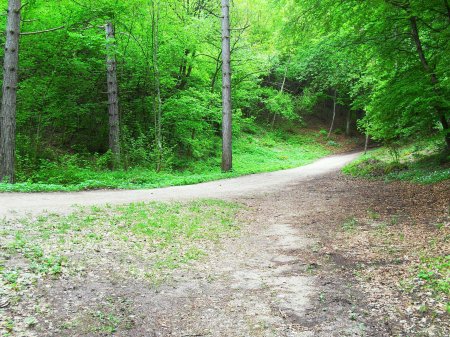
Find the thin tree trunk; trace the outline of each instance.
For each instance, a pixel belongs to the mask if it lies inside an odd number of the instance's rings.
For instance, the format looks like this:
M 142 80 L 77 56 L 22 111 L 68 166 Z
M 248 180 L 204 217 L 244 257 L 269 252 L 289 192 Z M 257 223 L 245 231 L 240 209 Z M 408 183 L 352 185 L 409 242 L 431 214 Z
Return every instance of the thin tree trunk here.
M 285 71 L 282 83 L 280 90 L 280 94 L 283 94 L 287 77 L 288 67 L 288 65 L 286 65 Z M 277 115 L 275 111 L 274 114 L 271 125 L 271 126 L 273 130 L 274 126 L 276 119 L 276 117 Z
M 4 61 L 4 70 L 2 94 L 2 103 L 0 115 L 0 182 L 7 178 L 7 182 L 14 183 L 15 173 L 15 147 L 16 125 L 16 113 L 17 95 L 19 56 L 19 49 L 21 0 L 8 0 L 8 14 L 6 32 L 6 39 Z
M 334 127 L 335 119 L 336 115 L 337 95 L 337 91 L 335 88 L 334 92 L 333 101 L 333 112 L 332 121 L 329 132 L 327 138 L 330 138 L 332 132 Z
M 107 44 L 106 43 L 107 53 L 107 76 L 108 98 L 109 129 L 109 147 L 113 155 L 113 162 L 114 168 L 120 167 L 120 124 L 118 94 L 117 71 L 117 63 L 115 54 L 116 50 L 114 25 L 110 22 L 105 25 Z
M 366 131 L 365 143 L 364 150 L 364 154 L 367 154 L 368 147 L 369 141 L 369 133 L 370 132 Z
M 222 171 L 227 172 L 232 170 L 232 120 L 231 85 L 231 64 L 230 25 L 230 20 L 229 16 L 230 8 L 230 0 L 222 0 L 221 4 L 222 6 L 222 56 L 223 62 L 222 66 L 223 74 L 222 94 L 223 106 L 222 129 Z
M 412 37 L 415 44 L 418 55 L 423 67 L 426 72 L 430 74 L 431 82 L 437 95 L 442 96 L 438 87 L 439 82 L 437 77 L 434 71 L 430 66 L 426 58 L 422 45 L 419 34 L 417 23 L 417 17 L 414 16 L 410 17 L 411 31 Z M 441 106 L 443 105 L 436 104 L 434 108 L 435 108 L 437 112 L 442 126 L 444 131 L 444 135 L 447 148 L 447 151 L 450 151 L 450 129 L 449 122 L 446 117 L 446 110 Z
M 352 114 L 350 108 L 347 112 L 346 119 L 346 125 L 345 134 L 347 137 L 351 135 L 351 118 Z
M 162 128 L 161 124 L 162 114 L 162 104 L 160 84 L 159 62 L 158 58 L 159 48 L 159 25 L 159 2 L 155 6 L 155 1 L 152 1 L 152 33 L 153 57 L 154 79 L 154 83 L 155 95 L 153 105 L 154 110 L 155 132 L 155 136 L 157 156 L 156 171 L 160 172 L 162 165 Z

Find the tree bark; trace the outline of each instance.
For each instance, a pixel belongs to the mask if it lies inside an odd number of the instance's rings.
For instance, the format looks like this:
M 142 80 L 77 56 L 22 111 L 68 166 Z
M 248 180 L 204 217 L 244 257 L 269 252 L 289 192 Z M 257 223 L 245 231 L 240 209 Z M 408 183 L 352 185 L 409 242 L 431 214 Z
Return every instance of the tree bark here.
M 162 104 L 160 84 L 159 59 L 158 60 L 159 48 L 159 3 L 155 3 L 155 1 L 152 1 L 152 47 L 153 57 L 154 79 L 154 85 L 155 93 L 153 105 L 154 112 L 155 134 L 156 148 L 157 154 L 156 171 L 160 172 L 162 168 L 162 124 Z
M 14 183 L 15 176 L 15 147 L 16 125 L 16 111 L 17 97 L 19 50 L 20 24 L 21 17 L 20 13 L 21 9 L 21 0 L 8 0 L 8 14 L 6 32 L 6 38 L 4 62 L 4 70 L 2 94 L 2 104 L 0 114 L 0 181 L 6 180 L 11 183 Z
M 330 138 L 332 132 L 334 127 L 335 119 L 336 115 L 337 95 L 337 91 L 335 88 L 334 92 L 333 101 L 333 110 L 332 121 L 329 132 L 327 138 Z
M 110 22 L 108 22 L 105 27 L 107 44 L 106 42 L 107 54 L 107 79 L 109 126 L 109 147 L 113 155 L 113 162 L 114 168 L 120 167 L 120 155 L 121 151 L 120 146 L 120 128 L 119 105 L 118 93 L 117 72 L 117 63 L 115 54 L 116 50 L 115 33 L 114 25 Z
M 228 172 L 232 170 L 232 113 L 231 90 L 231 62 L 230 23 L 229 13 L 230 11 L 230 0 L 222 0 L 221 4 L 222 6 L 222 57 L 223 61 L 222 68 L 223 75 L 222 92 L 223 107 L 222 126 L 222 172 Z
M 410 18 L 411 32 L 414 43 L 415 43 L 417 52 L 422 65 L 425 71 L 430 74 L 431 82 L 437 95 L 441 96 L 441 94 L 438 86 L 439 82 L 434 70 L 429 64 L 424 53 L 418 29 L 417 22 L 417 17 L 411 16 Z M 440 105 L 438 104 L 434 107 L 439 117 L 440 122 L 443 128 L 445 141 L 447 147 L 447 151 L 450 151 L 450 129 L 449 122 L 446 116 L 446 110 Z

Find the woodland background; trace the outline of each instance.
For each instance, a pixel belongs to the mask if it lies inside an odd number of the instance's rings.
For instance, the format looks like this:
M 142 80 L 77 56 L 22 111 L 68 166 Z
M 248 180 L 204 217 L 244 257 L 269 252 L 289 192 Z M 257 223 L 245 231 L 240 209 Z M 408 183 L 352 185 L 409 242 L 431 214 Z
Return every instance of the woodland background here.
M 16 148 L 16 182 L 28 184 L 56 184 L 60 186 L 82 184 L 80 188 L 114 187 L 109 172 L 113 168 L 127 177 L 123 179 L 136 185 L 154 183 L 154 171 L 199 174 L 219 173 L 221 144 L 221 66 L 220 2 L 208 0 L 129 1 L 103 0 L 96 1 L 76 0 L 42 1 L 32 0 L 23 4 L 21 26 Z M 295 165 L 289 160 L 299 146 L 310 146 L 308 160 L 323 155 L 339 145 L 334 136 L 342 132 L 351 137 L 366 133 L 374 140 L 388 145 L 394 151 L 405 142 L 428 139 L 439 154 L 441 162 L 446 160 L 450 143 L 448 127 L 449 120 L 450 8 L 447 0 L 393 0 L 359 1 L 233 0 L 231 6 L 233 131 L 236 159 L 235 171 L 246 173 Z M 120 161 L 116 164 L 108 142 L 106 59 L 112 56 L 117 60 L 117 77 L 120 114 Z M 276 154 L 277 165 L 247 169 L 268 156 L 266 150 L 280 144 L 292 149 L 286 153 Z M 109 22 L 115 27 L 115 39 L 105 39 L 105 26 Z M 6 16 L 1 16 L 1 25 L 6 26 Z M 7 0 L 2 0 L 1 7 L 7 9 Z M 328 133 L 335 113 L 336 121 Z

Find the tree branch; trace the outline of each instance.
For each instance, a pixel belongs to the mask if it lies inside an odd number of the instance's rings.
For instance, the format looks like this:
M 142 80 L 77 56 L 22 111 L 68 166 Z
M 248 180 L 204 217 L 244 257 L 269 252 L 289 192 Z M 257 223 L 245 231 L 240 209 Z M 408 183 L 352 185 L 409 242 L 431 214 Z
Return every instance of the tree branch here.
M 66 27 L 64 26 L 59 26 L 61 27 L 57 27 L 49 29 L 39 31 L 29 32 L 24 32 L 20 33 L 21 36 L 25 36 L 34 35 L 45 33 L 51 32 L 64 29 Z

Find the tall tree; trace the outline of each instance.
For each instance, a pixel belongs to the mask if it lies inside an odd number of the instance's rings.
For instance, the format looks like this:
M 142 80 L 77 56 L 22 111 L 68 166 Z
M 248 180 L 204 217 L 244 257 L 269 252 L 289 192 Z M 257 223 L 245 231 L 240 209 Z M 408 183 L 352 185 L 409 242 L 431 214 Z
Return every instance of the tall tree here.
M 21 0 L 8 0 L 8 15 L 6 31 L 6 38 L 4 62 L 4 70 L 2 95 L 2 103 L 0 115 L 0 181 L 7 179 L 10 183 L 14 183 L 15 149 L 16 121 L 16 105 L 17 97 L 19 48 L 21 11 Z
M 436 74 L 434 69 L 430 65 L 424 52 L 421 39 L 419 33 L 417 22 L 418 18 L 413 15 L 410 18 L 411 32 L 412 38 L 415 44 L 418 55 L 422 65 L 425 72 L 429 74 L 431 82 L 435 91 L 438 96 L 442 96 L 439 87 L 439 81 Z M 444 132 L 444 136 L 447 148 L 447 152 L 450 152 L 450 128 L 448 119 L 447 114 L 447 109 L 445 108 L 440 104 L 435 104 L 435 108 L 437 113 Z M 448 4 L 446 1 L 445 3 L 448 9 Z M 408 7 L 408 13 L 410 10 Z
M 229 15 L 230 9 L 230 0 L 222 0 L 222 60 L 223 58 L 222 67 L 223 72 L 222 95 L 222 103 L 223 107 L 222 120 L 222 171 L 227 172 L 232 170 L 232 115 L 231 92 L 231 56 L 230 37 L 231 33 L 230 26 L 230 19 Z
M 115 169 L 120 165 L 120 129 L 119 106 L 118 92 L 117 73 L 116 48 L 115 37 L 115 28 L 112 22 L 108 22 L 105 27 L 107 44 L 106 42 L 107 54 L 107 80 L 108 102 L 109 126 L 109 147 L 113 155 L 113 163 Z

